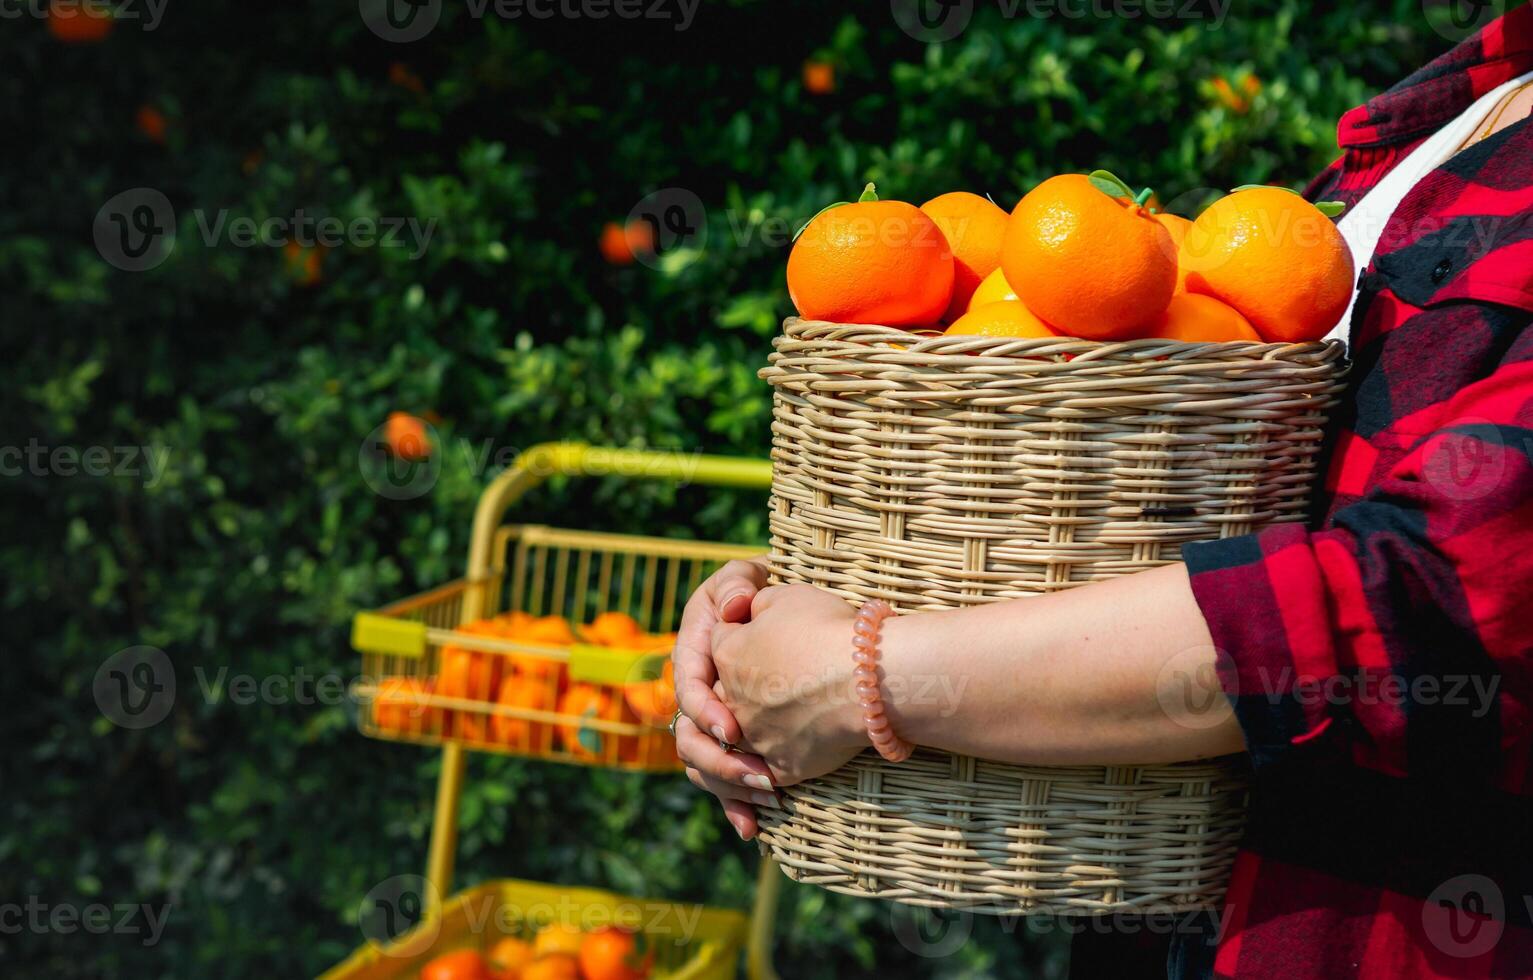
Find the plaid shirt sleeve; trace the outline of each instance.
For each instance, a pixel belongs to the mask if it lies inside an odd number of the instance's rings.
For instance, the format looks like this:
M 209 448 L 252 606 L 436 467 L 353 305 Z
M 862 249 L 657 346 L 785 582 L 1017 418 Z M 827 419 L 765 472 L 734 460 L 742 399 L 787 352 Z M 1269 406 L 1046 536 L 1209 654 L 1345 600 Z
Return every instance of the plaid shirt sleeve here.
M 1442 409 L 1440 425 L 1414 439 L 1397 462 L 1360 498 L 1336 511 L 1323 531 L 1285 524 L 1251 535 L 1184 548 L 1194 592 L 1222 656 L 1221 678 L 1234 703 L 1256 768 L 1280 761 L 1297 746 L 1313 742 L 1353 755 L 1354 762 L 1391 773 L 1423 775 L 1446 767 L 1462 777 L 1465 767 L 1482 768 L 1488 779 L 1500 770 L 1501 750 L 1527 737 L 1533 694 L 1533 463 L 1533 360 L 1508 365 L 1464 389 Z

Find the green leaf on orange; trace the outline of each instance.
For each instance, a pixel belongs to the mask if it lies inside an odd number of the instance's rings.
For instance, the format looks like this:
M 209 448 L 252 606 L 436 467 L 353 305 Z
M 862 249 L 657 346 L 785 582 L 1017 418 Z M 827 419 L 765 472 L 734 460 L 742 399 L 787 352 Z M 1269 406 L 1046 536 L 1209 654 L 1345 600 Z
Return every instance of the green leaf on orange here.
M 795 243 L 811 223 L 822 215 L 830 210 L 853 203 L 848 201 L 839 201 L 824 207 L 801 226 L 797 230 L 791 238 Z M 869 181 L 856 203 L 866 203 L 878 200 L 875 184 Z
M 1088 179 L 1092 186 L 1107 195 L 1114 198 L 1123 197 L 1131 198 L 1135 196 L 1131 188 L 1117 176 L 1109 171 L 1099 169 L 1088 174 Z

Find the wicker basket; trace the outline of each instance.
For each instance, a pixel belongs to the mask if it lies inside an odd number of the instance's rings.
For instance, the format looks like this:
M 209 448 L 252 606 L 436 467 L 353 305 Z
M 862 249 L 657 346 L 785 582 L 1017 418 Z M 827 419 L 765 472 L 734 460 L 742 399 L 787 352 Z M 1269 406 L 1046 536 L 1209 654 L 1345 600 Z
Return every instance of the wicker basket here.
M 789 320 L 763 375 L 774 386 L 772 564 L 781 581 L 812 583 L 855 600 L 882 597 L 903 612 L 949 608 L 1054 591 L 1177 561 L 1182 543 L 1244 534 L 1269 523 L 1304 520 L 1326 414 L 1344 385 L 1342 344 L 1189 344 L 1156 340 L 1117 342 L 920 337 L 888 328 Z M 787 789 L 782 811 L 762 810 L 762 840 L 790 877 L 841 891 L 916 904 L 997 913 L 1078 913 L 1206 907 L 1218 903 L 1243 824 L 1244 778 L 1236 760 L 1139 767 L 1031 767 L 990 762 L 924 749 L 904 764 L 890 765 L 870 752 L 836 773 Z

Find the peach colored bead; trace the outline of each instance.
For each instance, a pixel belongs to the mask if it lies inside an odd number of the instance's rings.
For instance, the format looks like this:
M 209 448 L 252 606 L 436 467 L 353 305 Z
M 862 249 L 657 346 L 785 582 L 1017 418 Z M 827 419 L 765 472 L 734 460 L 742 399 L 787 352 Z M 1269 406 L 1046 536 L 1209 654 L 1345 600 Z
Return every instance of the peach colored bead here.
M 910 756 L 914 747 L 896 735 L 888 718 L 880 689 L 876 667 L 880 652 L 878 638 L 883 621 L 894 614 L 892 607 L 882 600 L 868 600 L 860 608 L 854 621 L 853 632 L 854 687 L 870 741 L 883 758 L 891 762 L 902 762 Z

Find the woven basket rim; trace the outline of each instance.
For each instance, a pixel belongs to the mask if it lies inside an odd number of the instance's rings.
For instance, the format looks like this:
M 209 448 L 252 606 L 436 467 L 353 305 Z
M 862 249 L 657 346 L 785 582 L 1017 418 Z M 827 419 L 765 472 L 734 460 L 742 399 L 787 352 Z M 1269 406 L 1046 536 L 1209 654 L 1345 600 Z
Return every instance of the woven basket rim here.
M 1158 338 L 1143 338 L 1115 341 L 1096 341 L 1070 337 L 1050 338 L 1008 338 L 969 336 L 928 336 L 885 325 L 808 320 L 794 316 L 784 319 L 781 339 L 853 343 L 863 346 L 884 347 L 897 354 L 934 356 L 951 355 L 998 357 L 1009 359 L 1037 358 L 1041 355 L 1070 356 L 1072 363 L 1088 360 L 1112 359 L 1153 360 L 1164 358 L 1177 360 L 1232 359 L 1295 361 L 1319 365 L 1344 358 L 1347 344 L 1339 339 L 1292 343 L 1276 343 L 1239 341 L 1213 342 L 1189 342 Z

